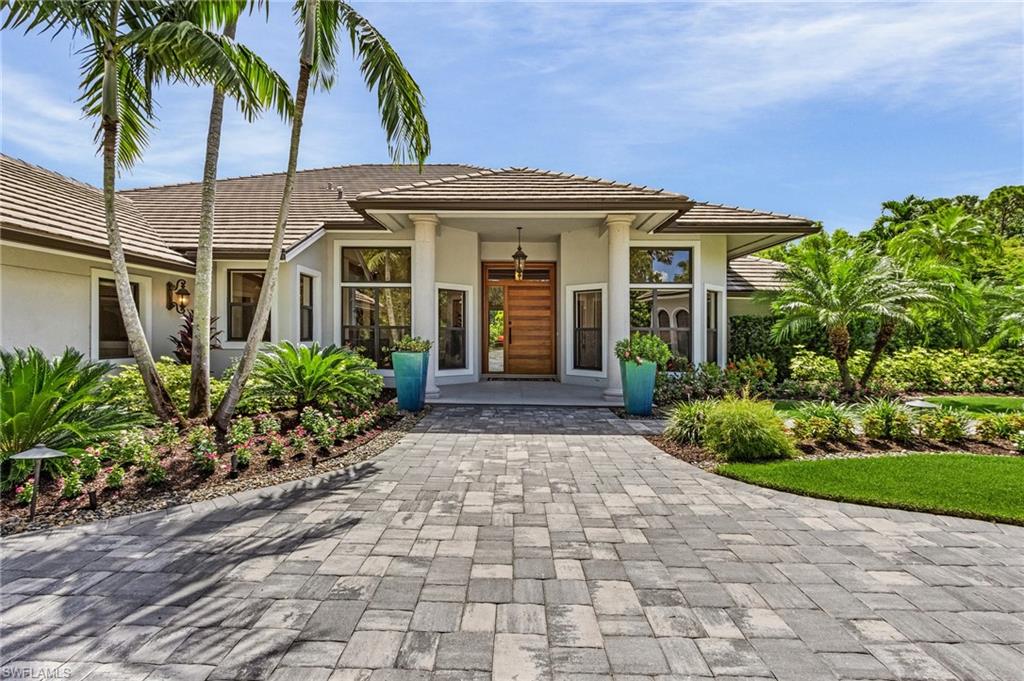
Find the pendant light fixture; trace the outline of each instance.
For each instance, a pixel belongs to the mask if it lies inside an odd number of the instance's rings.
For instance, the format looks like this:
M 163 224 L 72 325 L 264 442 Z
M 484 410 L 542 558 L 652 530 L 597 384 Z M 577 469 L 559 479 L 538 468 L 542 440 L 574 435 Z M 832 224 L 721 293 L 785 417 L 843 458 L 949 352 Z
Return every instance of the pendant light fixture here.
M 516 228 L 518 232 L 518 246 L 516 252 L 512 255 L 515 265 L 515 280 L 519 281 L 523 280 L 526 261 L 528 257 L 522 249 L 521 234 L 523 228 L 521 226 Z

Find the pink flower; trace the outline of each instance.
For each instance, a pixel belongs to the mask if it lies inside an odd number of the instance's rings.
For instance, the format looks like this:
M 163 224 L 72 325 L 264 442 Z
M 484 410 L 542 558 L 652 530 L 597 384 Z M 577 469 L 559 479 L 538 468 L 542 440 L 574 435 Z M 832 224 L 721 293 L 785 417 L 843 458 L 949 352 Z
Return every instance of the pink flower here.
M 76 458 L 72 459 L 72 464 L 77 467 L 78 466 L 80 465 L 80 460 Z
M 210 460 L 217 460 L 218 457 L 216 453 L 212 452 L 206 454 L 206 458 Z
M 24 486 L 18 486 L 15 490 L 16 494 L 22 494 L 24 491 Z

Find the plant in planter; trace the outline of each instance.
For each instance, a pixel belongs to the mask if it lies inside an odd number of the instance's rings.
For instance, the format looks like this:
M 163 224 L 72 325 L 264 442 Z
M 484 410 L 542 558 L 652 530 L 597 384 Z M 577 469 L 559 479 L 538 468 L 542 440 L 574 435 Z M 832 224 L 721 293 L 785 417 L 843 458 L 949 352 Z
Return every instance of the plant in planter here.
M 615 346 L 615 354 L 619 360 L 623 386 L 624 403 L 627 413 L 634 415 L 650 415 L 652 410 L 655 381 L 658 367 L 663 366 L 671 357 L 669 346 L 657 336 L 637 333 L 617 342 Z
M 399 408 L 408 411 L 420 411 L 424 406 L 429 363 L 429 352 L 432 345 L 430 341 L 417 337 L 405 337 L 399 340 L 390 350 L 395 379 Z

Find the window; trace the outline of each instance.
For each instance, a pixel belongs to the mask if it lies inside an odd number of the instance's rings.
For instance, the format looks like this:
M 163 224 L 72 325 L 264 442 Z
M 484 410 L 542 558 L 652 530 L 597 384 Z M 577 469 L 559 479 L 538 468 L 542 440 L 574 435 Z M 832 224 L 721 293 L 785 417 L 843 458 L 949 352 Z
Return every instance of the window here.
M 246 341 L 254 320 L 257 305 L 265 274 L 261 271 L 228 270 L 228 341 Z M 262 341 L 271 341 L 269 317 Z
M 692 360 L 691 315 L 691 292 L 690 288 L 672 289 L 648 288 L 633 288 L 630 292 L 630 322 L 631 332 L 651 333 L 658 336 L 667 343 L 676 355 Z
M 341 328 L 343 342 L 375 361 L 380 368 L 391 368 L 390 355 L 386 350 L 402 337 L 411 333 L 412 300 L 411 291 L 411 247 L 342 247 L 342 297 Z
M 719 293 L 715 291 L 708 291 L 706 295 L 707 299 L 706 324 L 706 361 L 710 363 L 719 363 Z
M 452 289 L 438 289 L 438 366 L 440 370 L 461 369 L 467 369 L 466 303 L 467 291 Z
M 661 248 L 643 247 L 641 248 L 630 248 L 630 282 L 636 284 L 692 284 L 692 248 Z
M 579 370 L 602 371 L 604 355 L 602 321 L 602 292 L 598 290 L 581 290 L 574 292 L 573 343 L 573 368 Z
M 314 341 L 314 277 L 306 274 L 299 274 L 299 338 L 300 342 Z
M 98 282 L 98 359 L 119 359 L 132 357 L 132 354 L 118 300 L 115 283 L 112 279 L 100 278 Z M 135 302 L 136 309 L 139 309 L 139 283 L 131 282 L 132 295 Z

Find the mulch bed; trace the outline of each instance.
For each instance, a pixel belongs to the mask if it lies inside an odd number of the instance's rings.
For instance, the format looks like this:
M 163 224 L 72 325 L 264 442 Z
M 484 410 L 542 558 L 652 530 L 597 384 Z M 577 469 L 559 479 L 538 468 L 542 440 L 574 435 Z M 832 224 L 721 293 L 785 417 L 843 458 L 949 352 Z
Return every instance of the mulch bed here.
M 967 453 L 998 456 L 1021 456 L 1008 441 L 995 443 L 967 440 L 957 444 L 949 444 L 926 440 L 904 444 L 861 438 L 851 443 L 823 443 L 805 442 L 797 444 L 801 460 L 811 460 L 899 456 L 923 453 Z M 661 436 L 645 436 L 648 441 L 671 456 L 706 470 L 714 472 L 720 462 L 712 453 L 697 445 L 680 445 Z
M 62 499 L 58 482 L 44 478 L 38 495 L 36 519 L 28 523 L 29 506 L 15 503 L 10 492 L 0 502 L 0 534 L 5 535 L 75 524 L 172 507 L 300 479 L 356 464 L 376 456 L 400 440 L 426 414 L 425 410 L 417 414 L 406 413 L 380 421 L 371 429 L 315 454 L 295 454 L 290 447 L 281 462 L 271 462 L 264 453 L 264 446 L 260 446 L 249 467 L 239 470 L 238 477 L 232 478 L 227 467 L 220 467 L 211 475 L 203 475 L 194 467 L 187 447 L 179 446 L 161 456 L 161 463 L 168 467 L 167 481 L 158 486 L 148 485 L 140 466 L 127 469 L 122 489 L 113 490 L 105 487 L 102 471 L 95 481 L 83 485 L 85 490 L 97 490 L 97 510 L 90 509 L 88 496 L 84 493 L 76 499 Z

